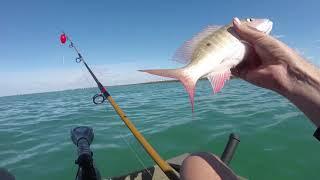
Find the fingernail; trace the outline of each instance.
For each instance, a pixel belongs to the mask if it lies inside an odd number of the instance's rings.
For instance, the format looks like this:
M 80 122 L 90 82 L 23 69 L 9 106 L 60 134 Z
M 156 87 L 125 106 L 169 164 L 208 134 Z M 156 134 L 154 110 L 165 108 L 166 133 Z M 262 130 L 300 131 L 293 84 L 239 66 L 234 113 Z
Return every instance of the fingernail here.
M 240 25 L 241 25 L 241 22 L 236 16 L 233 20 L 235 24 Z

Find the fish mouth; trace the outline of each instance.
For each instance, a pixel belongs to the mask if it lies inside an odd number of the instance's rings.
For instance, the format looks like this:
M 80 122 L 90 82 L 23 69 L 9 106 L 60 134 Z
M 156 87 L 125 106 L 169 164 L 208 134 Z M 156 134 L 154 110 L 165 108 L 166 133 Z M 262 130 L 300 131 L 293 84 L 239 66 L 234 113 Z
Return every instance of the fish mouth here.
M 271 31 L 273 27 L 273 22 L 269 20 L 268 20 L 267 24 L 268 23 L 267 27 L 268 26 L 267 30 L 264 32 L 267 34 L 269 34 Z
M 268 19 L 265 19 L 263 23 L 262 23 L 257 27 L 255 28 L 258 30 L 267 34 L 269 34 L 271 31 L 273 26 L 273 22 Z

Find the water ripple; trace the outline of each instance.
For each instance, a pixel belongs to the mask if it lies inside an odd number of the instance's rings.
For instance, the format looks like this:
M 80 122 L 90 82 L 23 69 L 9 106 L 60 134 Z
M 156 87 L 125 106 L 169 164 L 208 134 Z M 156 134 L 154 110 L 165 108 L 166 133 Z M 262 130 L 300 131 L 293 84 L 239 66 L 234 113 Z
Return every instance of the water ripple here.
M 172 152 L 198 150 L 197 147 L 208 146 L 214 140 L 223 138 L 231 131 L 246 134 L 260 133 L 272 128 L 279 127 L 286 122 L 301 118 L 302 114 L 297 111 L 288 101 L 270 91 L 263 90 L 238 80 L 231 80 L 220 93 L 213 95 L 210 85 L 207 81 L 200 81 L 197 85 L 195 100 L 195 112 L 192 114 L 188 96 L 180 83 L 166 83 L 110 87 L 109 90 L 115 100 L 126 113 L 137 127 L 151 142 L 158 149 L 162 152 Z M 0 167 L 5 167 L 14 171 L 18 179 L 38 179 L 53 176 L 58 173 L 65 174 L 65 179 L 70 179 L 70 168 L 75 157 L 75 148 L 70 139 L 70 128 L 81 125 L 88 125 L 94 128 L 95 134 L 95 139 L 92 147 L 97 153 L 96 159 L 98 163 L 110 162 L 119 163 L 119 157 L 130 160 L 132 154 L 123 139 L 127 140 L 133 147 L 140 147 L 129 131 L 114 111 L 111 106 L 107 104 L 99 106 L 92 104 L 91 98 L 92 94 L 97 93 L 96 89 L 82 89 L 69 91 L 6 97 L 0 99 Z M 268 145 L 263 147 L 263 151 L 281 151 L 285 147 Z M 25 175 L 30 169 L 41 167 L 45 169 L 45 175 L 40 172 L 35 172 Z M 118 172 L 120 168 L 109 166 L 106 173 Z M 125 168 L 131 164 L 126 163 L 120 167 Z M 132 160 L 131 167 L 138 166 L 132 163 L 137 160 Z

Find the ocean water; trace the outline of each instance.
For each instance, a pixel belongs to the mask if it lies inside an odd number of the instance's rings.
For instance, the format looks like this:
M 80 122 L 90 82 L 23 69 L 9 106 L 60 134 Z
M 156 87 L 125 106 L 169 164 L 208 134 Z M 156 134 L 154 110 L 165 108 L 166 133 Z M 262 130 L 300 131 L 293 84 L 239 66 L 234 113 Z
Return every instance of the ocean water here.
M 163 158 L 169 158 L 187 152 L 208 151 L 221 155 L 230 132 L 236 133 L 242 137 L 231 166 L 236 173 L 250 179 L 319 179 L 320 145 L 312 136 L 315 128 L 302 113 L 283 97 L 272 92 L 254 86 L 240 80 L 234 79 L 228 83 L 221 93 L 214 95 L 208 82 L 203 80 L 198 83 L 195 101 L 195 112 L 192 116 L 191 109 L 187 95 L 181 84 L 176 82 L 120 86 L 108 88 L 110 93 L 127 115 L 155 148 Z M 74 163 L 76 156 L 76 149 L 70 139 L 70 129 L 80 125 L 88 125 L 94 129 L 95 137 L 91 147 L 94 152 L 94 159 L 103 177 L 116 176 L 140 169 L 154 164 L 120 120 L 109 104 L 99 105 L 93 105 L 91 97 L 97 92 L 96 88 L 6 97 L 0 98 L 0 167 L 4 167 L 14 174 L 18 180 L 22 179 L 27 180 L 40 179 L 44 180 L 65 179 L 74 179 L 77 167 Z

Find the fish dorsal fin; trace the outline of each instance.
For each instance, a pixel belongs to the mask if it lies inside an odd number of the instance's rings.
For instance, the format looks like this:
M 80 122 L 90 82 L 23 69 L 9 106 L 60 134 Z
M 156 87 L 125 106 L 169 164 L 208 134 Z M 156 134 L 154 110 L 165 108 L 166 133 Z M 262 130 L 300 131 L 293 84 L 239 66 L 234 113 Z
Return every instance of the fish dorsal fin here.
M 176 52 L 173 57 L 173 60 L 184 64 L 188 64 L 191 61 L 193 53 L 196 48 L 200 42 L 206 38 L 207 36 L 211 34 L 223 26 L 213 25 L 211 26 L 209 26 L 202 31 L 200 32 L 191 39 L 185 42 Z
M 219 92 L 224 86 L 226 81 L 230 79 L 231 74 L 230 70 L 228 70 L 224 72 L 213 72 L 207 75 L 207 77 L 211 84 L 213 89 L 213 92 L 214 94 Z

